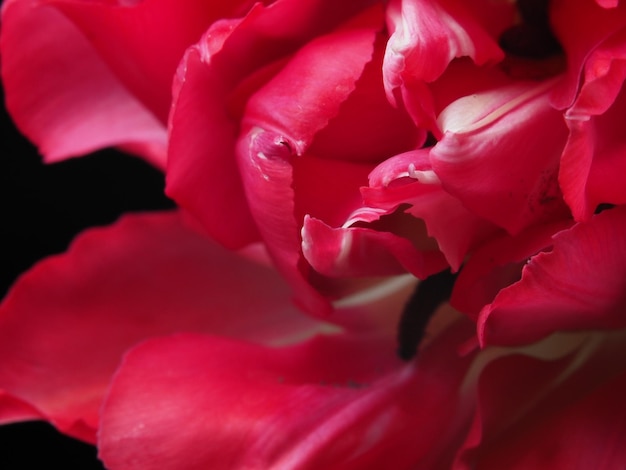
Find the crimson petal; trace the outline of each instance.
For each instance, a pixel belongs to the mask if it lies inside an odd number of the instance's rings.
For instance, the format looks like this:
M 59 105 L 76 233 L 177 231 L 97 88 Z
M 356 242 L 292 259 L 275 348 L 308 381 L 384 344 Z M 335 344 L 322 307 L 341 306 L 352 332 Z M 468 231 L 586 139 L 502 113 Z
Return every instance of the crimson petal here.
M 268 6 L 257 3 L 244 19 L 220 21 L 214 24 L 197 44 L 189 49 L 179 68 L 178 77 L 174 85 L 174 99 L 170 122 L 170 149 L 168 163 L 167 188 L 168 194 L 197 218 L 211 235 L 226 247 L 239 248 L 259 240 L 259 234 L 250 213 L 239 176 L 235 155 L 236 139 L 241 117 L 231 108 L 236 87 L 265 67 L 288 56 L 313 38 L 329 31 L 367 5 L 359 2 L 344 2 L 340 4 L 326 0 L 308 0 L 299 2 L 276 2 Z
M 290 290 L 274 271 L 247 261 L 210 243 L 203 237 L 184 228 L 177 213 L 159 213 L 150 215 L 129 216 L 110 227 L 91 230 L 78 237 L 67 253 L 44 260 L 20 279 L 0 307 L 0 389 L 33 407 L 62 431 L 84 440 L 94 442 L 101 399 L 114 371 L 126 349 L 149 337 L 181 331 L 207 332 L 257 341 L 280 341 L 300 339 L 314 323 L 297 312 L 289 303 Z
M 454 346 L 467 337 L 469 325 L 461 322 L 447 331 L 425 350 L 416 364 L 402 365 L 389 350 L 390 342 L 346 337 L 319 337 L 301 345 L 283 349 L 269 349 L 207 336 L 182 335 L 150 341 L 130 352 L 117 373 L 104 407 L 99 443 L 101 457 L 110 470 L 117 470 L 137 466 L 143 469 L 257 468 L 398 468 L 446 468 L 451 455 L 450 448 L 457 444 L 467 423 L 468 411 L 458 401 L 458 388 L 472 357 L 457 358 Z
M 624 313 L 626 302 L 625 280 L 626 276 L 626 240 L 623 235 L 626 225 L 626 206 L 605 211 L 586 222 L 578 223 L 570 229 L 558 233 L 554 236 L 552 251 L 540 253 L 529 260 L 522 272 L 521 280 L 500 291 L 495 300 L 481 311 L 479 318 L 479 338 L 482 344 L 527 344 L 559 330 L 602 329 L 623 328 L 626 324 Z

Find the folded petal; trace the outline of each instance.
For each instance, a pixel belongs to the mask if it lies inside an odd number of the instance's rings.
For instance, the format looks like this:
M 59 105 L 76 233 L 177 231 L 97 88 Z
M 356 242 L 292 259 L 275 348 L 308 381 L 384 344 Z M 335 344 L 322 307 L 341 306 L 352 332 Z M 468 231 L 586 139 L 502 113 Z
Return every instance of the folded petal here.
M 565 115 L 570 133 L 562 158 L 559 179 L 564 196 L 577 220 L 588 220 L 599 204 L 621 204 L 626 202 L 626 189 L 621 176 L 626 170 L 626 142 L 621 131 L 622 117 L 626 109 L 626 94 L 623 90 L 623 83 L 626 76 L 626 29 L 595 49 L 585 63 L 583 81 L 577 99 Z
M 394 0 L 387 9 L 388 27 L 391 33 L 387 48 L 384 67 L 385 87 L 389 96 L 393 97 L 393 91 L 405 82 L 416 81 L 430 82 L 438 78 L 453 59 L 466 56 L 471 57 L 478 65 L 501 60 L 504 56 L 497 44 L 498 35 L 512 20 L 515 6 L 503 3 L 497 6 L 487 2 L 474 2 L 469 9 L 462 1 L 453 0 Z
M 304 153 L 316 132 L 326 125 L 339 111 L 340 106 L 352 91 L 366 64 L 371 60 L 376 32 L 381 27 L 382 15 L 378 9 L 372 9 L 335 31 L 310 42 L 294 55 L 280 72 L 250 98 L 245 109 L 244 125 L 238 145 L 237 159 L 249 206 L 263 241 L 278 267 L 295 288 L 297 300 L 309 311 L 319 315 L 330 312 L 329 305 L 310 286 L 307 280 L 309 268 L 302 256 L 300 229 L 304 215 L 296 213 L 294 187 L 307 192 L 306 184 L 302 189 L 294 177 L 294 167 L 306 165 Z M 325 212 L 331 211 L 336 207 L 314 200 L 313 204 Z M 353 199 L 359 195 L 356 185 L 349 184 L 353 189 Z M 306 174 L 306 180 L 322 183 L 311 179 L 314 175 Z M 342 185 L 334 186 L 343 192 Z M 333 166 L 344 167 L 351 166 L 347 164 Z M 312 195 L 318 191 L 308 191 Z
M 520 280 L 523 266 L 529 258 L 542 251 L 549 251 L 553 243 L 552 236 L 556 233 L 571 227 L 573 221 L 566 219 L 547 224 L 542 224 L 530 227 L 514 237 L 506 234 L 491 238 L 472 252 L 469 258 L 464 264 L 455 284 L 450 300 L 451 306 L 476 320 L 483 307 L 492 302 L 500 290 Z
M 622 206 L 602 212 L 587 222 L 578 223 L 570 229 L 557 233 L 554 237 L 552 250 L 532 257 L 522 271 L 521 280 L 500 291 L 495 300 L 481 311 L 479 319 L 479 338 L 482 344 L 519 344 L 530 343 L 559 330 L 602 329 L 622 328 L 626 326 L 624 311 L 626 300 L 624 281 L 626 277 L 626 241 L 623 236 L 626 225 L 626 207 Z
M 304 2 L 276 2 L 267 6 L 257 3 L 243 20 L 226 20 L 215 23 L 195 46 L 189 49 L 179 69 L 178 78 L 174 86 L 174 101 L 170 121 L 170 148 L 168 160 L 167 192 L 170 196 L 196 216 L 209 233 L 222 244 L 234 249 L 259 240 L 259 235 L 247 205 L 235 157 L 236 138 L 240 127 L 241 110 L 234 109 L 233 101 L 245 101 L 264 81 L 255 82 L 245 98 L 238 97 L 237 88 L 246 86 L 244 82 L 266 67 L 289 56 L 313 38 L 332 30 L 365 5 L 357 2 L 336 3 L 324 0 L 308 0 Z
M 217 467 L 222 468 L 362 468 L 366 466 L 399 468 L 445 468 L 467 422 L 468 412 L 459 401 L 458 388 L 472 357 L 457 358 L 454 345 L 467 336 L 469 325 L 457 323 L 425 349 L 417 363 L 403 365 L 389 352 L 390 342 L 344 336 L 319 337 L 301 345 L 288 348 L 270 349 L 208 336 L 182 335 L 150 341 L 130 352 L 117 373 L 104 407 L 99 438 L 100 456 L 110 470 L 126 469 L 130 465 L 153 469 L 195 468 Z
M 623 446 L 626 418 L 620 401 L 626 385 L 623 363 L 613 359 L 624 354 L 624 331 L 607 334 L 561 334 L 524 349 L 524 355 L 514 354 L 498 358 L 490 363 L 481 371 L 478 383 L 478 405 L 474 423 L 455 467 L 461 469 L 471 468 L 492 469 L 562 468 L 583 469 L 587 468 L 612 469 L 620 467 L 625 457 Z
M 619 6 L 614 2 L 616 8 L 605 8 L 611 0 L 572 0 L 555 0 L 550 3 L 550 22 L 552 31 L 563 48 L 567 59 L 567 69 L 561 80 L 554 89 L 552 95 L 552 101 L 559 109 L 567 108 L 573 104 L 579 92 L 588 80 L 595 81 L 594 73 L 589 74 L 589 70 L 584 71 L 587 62 L 598 47 L 602 48 L 603 43 L 612 41 L 616 35 L 623 35 L 623 31 L 626 26 L 626 9 L 623 4 Z M 601 73 L 606 64 L 595 63 L 592 68 Z M 610 100 L 610 95 L 600 99 Z M 596 62 L 591 58 L 591 63 Z
M 312 40 L 296 53 L 276 75 L 250 98 L 245 109 L 244 122 L 255 125 L 268 131 L 282 132 L 293 143 L 297 153 L 301 154 L 310 145 L 315 134 L 327 125 L 329 121 L 339 113 L 340 107 L 355 89 L 357 81 L 363 74 L 366 64 L 372 60 L 376 35 L 383 27 L 383 16 L 380 8 L 370 8 L 331 33 Z
M 295 219 L 292 158 L 296 158 L 289 142 L 281 135 L 253 127 L 245 138 L 240 140 L 238 154 L 241 170 L 241 174 L 250 208 L 255 218 L 264 243 L 275 265 L 294 289 L 295 299 L 304 309 L 314 315 L 325 317 L 331 312 L 330 303 L 312 287 L 308 280 L 312 270 L 301 255 L 301 239 L 299 225 Z
M 36 145 L 49 162 L 84 154 L 106 146 L 131 146 L 150 162 L 163 169 L 165 163 L 166 127 L 129 92 L 108 67 L 82 33 L 62 13 L 46 3 L 34 0 L 13 0 L 5 3 L 2 10 L 2 33 L 0 46 L 2 54 L 2 76 L 5 89 L 7 107 L 18 126 Z
M 386 231 L 380 231 L 364 227 L 348 227 L 332 228 L 317 219 L 306 217 L 302 231 L 304 256 L 316 271 L 329 277 L 343 277 L 386 276 L 409 272 L 422 279 L 435 272 L 445 269 L 446 263 L 440 252 L 434 250 L 421 252 L 407 239 Z
M 433 251 L 433 247 L 429 245 L 422 230 L 416 230 L 418 221 L 423 221 L 427 231 L 427 235 L 436 241 L 439 249 L 453 270 L 458 270 L 469 251 L 489 236 L 498 231 L 497 227 L 467 210 L 461 202 L 442 188 L 438 175 L 433 171 L 429 156 L 430 148 L 425 148 L 395 156 L 380 164 L 370 175 L 370 187 L 362 189 L 365 205 L 377 210 L 379 214 L 389 214 L 401 207 L 407 207 L 402 211 L 414 218 L 413 224 L 408 224 L 406 220 L 402 223 L 387 227 L 387 231 L 395 232 L 408 238 L 421 250 Z
M 561 113 L 551 107 L 548 100 L 549 81 L 540 85 L 523 83 L 461 98 L 447 107 L 438 118 L 445 135 L 430 152 L 432 166 L 445 190 L 460 200 L 464 206 L 477 215 L 488 220 L 514 234 L 533 224 L 567 215 L 568 210 L 563 201 L 557 180 L 558 167 L 562 149 L 566 139 L 566 130 Z
M 149 337 L 181 331 L 206 332 L 264 342 L 298 340 L 314 323 L 296 312 L 290 304 L 290 290 L 274 271 L 245 260 L 210 243 L 203 237 L 184 227 L 176 213 L 160 213 L 151 215 L 128 216 L 111 227 L 91 230 L 78 237 L 67 253 L 44 260 L 20 279 L 0 307 L 0 387 L 8 394 L 30 405 L 62 431 L 93 443 L 98 423 L 98 412 L 103 394 L 122 355 L 128 348 Z

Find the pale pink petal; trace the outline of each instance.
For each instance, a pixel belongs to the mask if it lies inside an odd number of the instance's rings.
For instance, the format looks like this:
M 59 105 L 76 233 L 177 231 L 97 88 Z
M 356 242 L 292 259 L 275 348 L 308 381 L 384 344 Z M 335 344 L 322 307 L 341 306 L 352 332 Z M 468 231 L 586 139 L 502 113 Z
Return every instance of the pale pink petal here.
M 626 239 L 623 235 L 626 228 L 626 206 L 604 211 L 587 222 L 581 222 L 570 229 L 557 233 L 554 238 L 552 251 L 537 254 L 524 267 L 520 281 L 500 291 L 493 302 L 481 311 L 479 319 L 479 338 L 482 344 L 527 344 L 559 330 L 606 329 L 622 328 L 626 326 L 624 311 L 626 307 L 626 291 L 623 286 L 626 275 Z
M 137 466 L 147 470 L 187 468 L 356 468 L 447 468 L 452 457 L 450 450 L 459 444 L 469 413 L 458 401 L 458 388 L 472 357 L 458 358 L 454 348 L 472 328 L 457 324 L 424 349 L 417 363 L 402 365 L 393 355 L 391 342 L 351 338 L 347 336 L 318 338 L 298 346 L 282 349 L 269 349 L 207 336 L 178 336 L 150 341 L 128 354 L 116 376 L 105 405 L 99 439 L 100 455 L 109 469 L 116 470 Z
M 0 46 L 2 54 L 2 75 L 8 109 L 19 128 L 35 143 L 48 162 L 85 154 L 105 146 L 128 145 L 141 152 L 148 161 L 161 168 L 165 165 L 166 126 L 152 115 L 120 82 L 77 28 L 61 13 L 52 6 L 35 0 L 11 0 L 2 5 L 2 33 Z
M 501 60 L 504 56 L 497 44 L 498 34 L 512 21 L 514 6 L 504 2 L 497 6 L 490 2 L 474 2 L 470 9 L 463 1 L 453 0 L 393 0 L 387 10 L 388 26 L 391 34 L 388 42 L 384 66 L 385 87 L 389 96 L 393 97 L 393 91 L 407 82 L 416 81 L 431 82 L 438 78 L 453 59 L 466 56 L 470 57 L 479 65 Z M 490 24 L 480 24 L 486 19 Z
M 176 213 L 159 213 L 150 215 L 129 216 L 110 227 L 90 230 L 79 237 L 65 254 L 52 257 L 38 264 L 18 281 L 0 307 L 0 387 L 8 394 L 34 407 L 64 433 L 93 442 L 98 424 L 98 412 L 103 394 L 124 351 L 148 337 L 182 331 L 206 332 L 264 342 L 298 340 L 315 324 L 298 313 L 290 304 L 290 290 L 274 271 L 247 261 L 209 242 L 203 237 L 185 228 Z
M 618 6 L 619 4 L 619 0 L 596 0 L 597 3 L 604 8 L 614 8 Z

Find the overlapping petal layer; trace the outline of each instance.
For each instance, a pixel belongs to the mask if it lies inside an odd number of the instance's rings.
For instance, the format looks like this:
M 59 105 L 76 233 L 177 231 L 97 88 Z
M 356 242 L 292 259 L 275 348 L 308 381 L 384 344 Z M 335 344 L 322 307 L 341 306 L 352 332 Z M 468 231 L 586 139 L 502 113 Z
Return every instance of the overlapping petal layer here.
M 19 280 L 0 308 L 0 387 L 6 392 L 1 396 L 3 411 L 16 412 L 11 400 L 20 400 L 33 407 L 43 417 L 68 434 L 93 442 L 98 424 L 98 412 L 103 395 L 123 353 L 138 342 L 150 337 L 181 331 L 208 332 L 260 342 L 293 341 L 317 329 L 315 323 L 300 314 L 291 306 L 289 289 L 274 271 L 247 261 L 214 245 L 203 237 L 185 228 L 175 212 L 127 217 L 111 227 L 91 230 L 79 237 L 67 253 L 41 262 Z
M 170 123 L 170 148 L 168 170 L 168 193 L 182 206 L 190 210 L 200 221 L 209 233 L 225 246 L 239 248 L 260 238 L 252 219 L 241 181 L 235 155 L 236 140 L 240 130 L 241 102 L 272 77 L 263 73 L 263 69 L 280 60 L 288 57 L 313 38 L 331 31 L 367 5 L 348 2 L 338 5 L 330 1 L 310 0 L 296 4 L 289 2 L 278 2 L 266 7 L 258 4 L 241 20 L 221 21 L 214 24 L 195 47 L 189 49 L 179 68 L 178 77 L 174 87 L 174 100 Z M 242 99 L 242 87 L 247 90 Z M 245 83 L 252 75 L 256 78 Z
M 403 364 L 392 356 L 381 353 L 394 345 L 386 341 L 345 336 L 321 337 L 291 348 L 269 349 L 207 336 L 179 336 L 151 341 L 129 353 L 116 376 L 104 408 L 100 441 L 101 457 L 111 470 L 127 468 L 130 463 L 146 469 L 175 469 L 184 457 L 187 468 L 223 467 L 302 468 L 361 468 L 365 465 L 414 468 L 417 463 L 425 468 L 446 467 L 452 456 L 451 450 L 461 437 L 469 416 L 458 396 L 459 387 L 472 357 L 457 358 L 454 346 L 472 333 L 463 319 L 450 328 L 427 348 L 416 364 Z
M 626 307 L 626 240 L 623 236 L 626 225 L 626 206 L 608 210 L 594 217 L 588 222 L 579 223 L 570 229 L 558 233 L 554 236 L 552 249 L 532 257 L 524 267 L 519 281 L 500 291 L 492 302 L 481 311 L 478 323 L 480 341 L 484 344 L 519 344 L 530 343 L 559 330 L 613 329 L 626 327 L 626 317 L 623 312 Z

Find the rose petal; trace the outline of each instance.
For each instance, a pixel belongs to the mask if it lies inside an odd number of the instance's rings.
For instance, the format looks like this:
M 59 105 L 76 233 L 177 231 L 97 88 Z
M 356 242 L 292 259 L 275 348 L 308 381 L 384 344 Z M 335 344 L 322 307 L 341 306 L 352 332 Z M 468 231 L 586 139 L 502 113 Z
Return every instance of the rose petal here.
M 514 7 L 505 3 L 498 6 L 489 3 L 481 6 L 473 4 L 471 10 L 459 1 L 394 0 L 387 9 L 388 25 L 391 34 L 388 42 L 383 72 L 385 79 L 385 87 L 389 97 L 393 98 L 393 90 L 399 87 L 406 81 L 433 81 L 439 77 L 454 58 L 469 56 L 479 65 L 500 61 L 504 57 L 495 39 L 500 31 L 511 21 Z M 480 23 L 486 19 L 491 21 L 489 26 Z
M 460 200 L 469 210 L 514 234 L 535 223 L 567 215 L 568 211 L 562 199 L 557 180 L 558 164 L 566 136 L 566 131 L 561 114 L 548 104 L 549 81 L 540 85 L 530 84 L 515 85 L 461 98 L 446 108 L 438 118 L 445 135 L 430 152 L 432 166 L 446 191 Z
M 520 279 L 522 267 L 528 259 L 541 251 L 549 249 L 552 245 L 552 236 L 559 231 L 569 228 L 573 223 L 570 219 L 534 226 L 513 237 L 507 235 L 494 237 L 475 250 L 464 264 L 455 284 L 450 300 L 451 306 L 476 320 L 482 308 L 493 301 L 499 291 Z
M 383 26 L 383 16 L 380 8 L 371 8 L 331 33 L 312 40 L 294 55 L 280 72 L 250 98 L 245 111 L 244 122 L 271 131 L 283 133 L 293 144 L 298 154 L 302 154 L 311 142 L 316 133 L 328 124 L 329 120 L 337 115 L 341 105 L 355 89 L 357 80 L 362 76 L 366 64 L 372 59 L 376 34 Z
M 308 154 L 315 155 L 325 159 L 376 163 L 392 155 L 421 146 L 426 138 L 425 130 L 417 129 L 406 112 L 391 105 L 388 101 L 383 87 L 382 74 L 382 63 L 386 38 L 385 34 L 379 33 L 374 44 L 373 60 L 366 64 L 362 74 L 357 81 L 354 89 L 340 107 L 337 115 L 329 120 L 328 124 L 316 134 L 311 145 L 307 150 Z
M 0 391 L 0 424 L 7 424 L 15 422 L 39 419 L 44 418 L 37 410 L 27 403 L 1 390 Z
M 366 5 L 358 2 L 344 2 L 340 4 L 331 1 L 308 0 L 299 2 L 276 2 L 266 7 L 258 3 L 242 21 L 218 21 L 187 54 L 180 67 L 174 89 L 174 100 L 170 123 L 170 147 L 168 163 L 167 191 L 170 196 L 196 216 L 208 232 L 222 244 L 231 248 L 239 248 L 260 239 L 248 209 L 235 158 L 236 135 L 240 116 L 231 114 L 233 110 L 231 100 L 236 87 L 260 69 L 288 56 L 312 38 L 333 29 Z
M 18 126 L 37 146 L 48 162 L 85 154 L 102 147 L 118 145 L 132 145 L 149 161 L 163 169 L 165 161 L 166 129 L 116 78 L 86 39 L 72 23 L 53 7 L 34 0 L 13 0 L 3 3 L 1 47 L 2 55 L 2 72 L 7 107 Z
M 308 215 L 322 220 L 332 226 L 341 226 L 350 216 L 353 212 L 362 206 L 361 188 L 367 184 L 369 172 L 373 169 L 372 165 L 317 157 L 307 154 L 291 160 L 293 168 L 293 185 L 296 190 L 294 196 L 295 219 L 301 221 Z
M 204 31 L 217 19 L 243 15 L 252 2 L 245 0 L 222 2 L 208 2 L 201 0 L 154 0 L 137 2 L 132 6 L 123 6 L 118 3 L 105 0 L 82 2 L 55 0 L 49 2 L 57 7 L 81 30 L 115 74 L 130 91 L 165 124 L 171 103 L 171 90 L 174 74 L 186 48 L 195 43 Z
M 479 317 L 479 338 L 482 344 L 519 344 L 530 343 L 558 330 L 602 329 L 623 328 L 626 324 L 626 318 L 623 313 L 626 306 L 624 283 L 626 275 L 626 240 L 623 236 L 626 225 L 626 207 L 620 207 L 602 212 L 585 223 L 579 223 L 570 229 L 555 235 L 552 251 L 534 256 L 523 269 L 521 280 L 500 292 L 492 303 L 482 310 Z
M 429 157 L 429 149 L 425 148 L 395 156 L 379 165 L 370 175 L 370 187 L 362 189 L 365 205 L 389 213 L 405 203 L 411 206 L 403 211 L 411 215 L 425 224 L 428 235 L 436 240 L 439 248 L 454 271 L 458 270 L 469 251 L 497 231 L 496 227 L 468 211 L 459 200 L 447 193 L 441 186 L 438 176 L 433 172 Z M 420 235 L 421 232 L 410 226 L 402 230 L 406 223 L 389 229 L 412 240 L 420 249 L 433 250 Z
M 346 336 L 318 338 L 299 346 L 282 349 L 268 349 L 211 337 L 185 335 L 151 341 L 129 353 L 117 374 L 104 408 L 99 443 L 101 457 L 110 470 L 125 468 L 130 464 L 147 469 L 179 469 L 183 461 L 186 468 L 222 467 L 227 468 L 361 468 L 366 464 L 374 467 L 413 468 L 446 468 L 450 458 L 450 448 L 459 442 L 459 430 L 466 424 L 467 412 L 458 402 L 457 389 L 471 358 L 456 358 L 453 345 L 465 337 L 469 329 L 456 325 L 422 354 L 417 364 L 402 366 L 388 351 L 389 343 L 372 340 L 356 340 Z
M 94 442 L 101 398 L 115 368 L 126 349 L 147 338 L 179 331 L 200 331 L 265 342 L 300 338 L 314 324 L 290 306 L 288 288 L 275 272 L 247 261 L 211 244 L 203 237 L 184 228 L 175 212 L 127 217 L 109 228 L 94 229 L 80 236 L 67 253 L 44 260 L 20 279 L 2 304 L 0 311 L 0 387 L 9 394 L 35 407 L 60 430 L 81 439 Z
M 562 156 L 559 180 L 564 196 L 577 220 L 588 220 L 600 203 L 620 204 L 626 202 L 626 188 L 621 177 L 626 169 L 626 160 L 623 156 L 626 145 L 621 128 L 621 121 L 626 105 L 626 93 L 621 92 L 626 72 L 626 33 L 617 35 L 598 48 L 591 54 L 584 67 L 584 81 L 577 98 L 572 107 L 565 114 L 567 123 L 570 130 L 570 135 Z
M 319 220 L 306 217 L 302 231 L 304 256 L 316 271 L 329 277 L 342 277 L 385 276 L 409 272 L 422 279 L 435 272 L 445 269 L 446 263 L 440 253 L 435 251 L 419 252 L 409 240 L 389 232 L 360 227 L 339 228 L 333 229 Z
M 301 255 L 300 214 L 296 213 L 294 199 L 294 161 L 303 153 L 316 132 L 333 117 L 352 90 L 365 65 L 371 58 L 376 31 L 383 19 L 379 9 L 371 9 L 334 32 L 316 39 L 302 48 L 277 75 L 251 97 L 245 110 L 244 125 L 237 152 L 239 167 L 250 209 L 263 240 L 278 267 L 294 287 L 297 301 L 308 311 L 322 316 L 330 311 L 330 305 L 314 291 L 307 281 L 309 268 Z M 354 195 L 359 196 L 355 187 Z M 317 201 L 316 206 L 324 206 Z
M 545 468 L 590 468 L 611 469 L 620 467 L 625 457 L 623 445 L 626 418 L 621 403 L 626 384 L 623 364 L 613 359 L 624 354 L 624 332 L 608 335 L 584 334 L 580 343 L 563 357 L 546 357 L 545 353 L 553 355 L 569 343 L 576 344 L 576 335 L 561 335 L 526 349 L 524 353 L 535 355 L 536 359 L 515 355 L 498 359 L 487 365 L 479 379 L 479 408 L 470 436 L 460 457 L 465 464 L 458 468 L 510 469 Z
M 607 4 L 612 0 L 572 0 L 555 0 L 550 3 L 550 22 L 552 31 L 563 48 L 567 59 L 567 69 L 565 74 L 553 91 L 552 100 L 555 106 L 562 109 L 572 105 L 578 94 L 580 88 L 590 76 L 583 72 L 586 62 L 592 53 L 605 41 L 623 30 L 626 26 L 626 8 L 620 7 L 607 9 Z
M 626 458 L 626 451 L 621 444 L 626 438 L 626 416 L 622 402 L 626 387 L 626 373 L 600 387 L 588 396 L 571 406 L 558 412 L 544 415 L 544 419 L 513 442 L 501 443 L 496 453 L 485 455 L 484 461 L 479 464 L 479 468 L 494 469 L 506 468 L 519 470 L 543 466 L 554 468 L 579 468 L 616 469 L 623 465 Z
M 281 135 L 255 128 L 250 130 L 245 138 L 240 140 L 238 154 L 241 170 L 241 174 L 249 204 L 269 253 L 277 267 L 283 274 L 294 290 L 296 301 L 311 314 L 323 317 L 328 315 L 331 311 L 330 303 L 312 287 L 307 278 L 310 274 L 311 268 L 304 260 L 301 254 L 301 243 L 299 230 L 294 211 L 293 171 L 291 160 L 294 156 L 291 147 Z
M 466 440 L 457 457 L 454 469 L 465 470 L 476 468 L 484 449 L 490 449 L 495 453 L 500 454 L 499 449 L 491 443 L 496 440 L 520 419 L 520 417 L 533 403 L 538 401 L 568 363 L 567 359 L 547 362 L 522 355 L 513 355 L 497 359 L 487 365 L 480 375 L 478 386 L 478 400 L 475 418 Z M 488 467 L 491 468 L 511 468 L 511 464 L 500 467 Z

